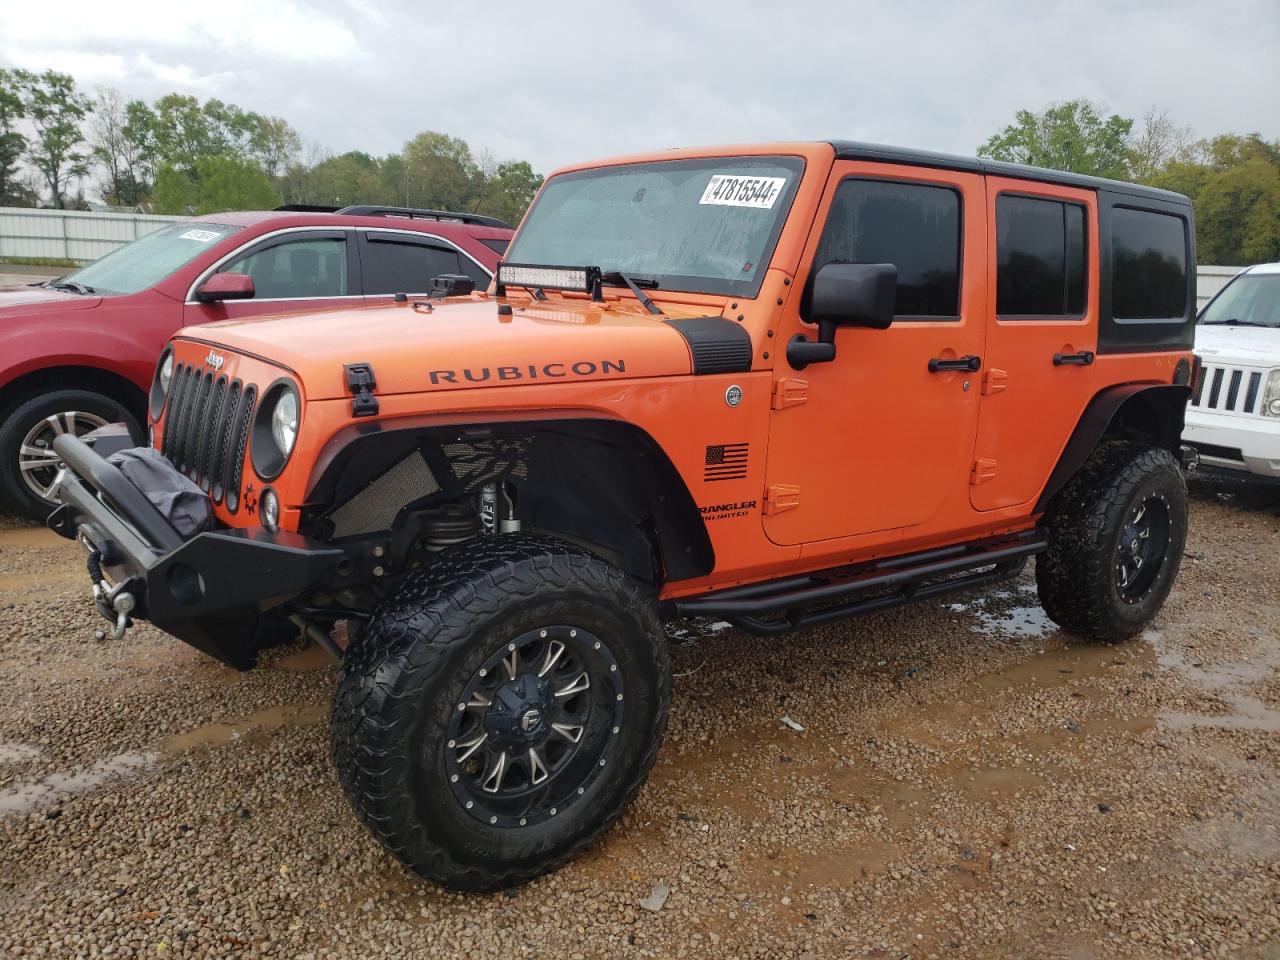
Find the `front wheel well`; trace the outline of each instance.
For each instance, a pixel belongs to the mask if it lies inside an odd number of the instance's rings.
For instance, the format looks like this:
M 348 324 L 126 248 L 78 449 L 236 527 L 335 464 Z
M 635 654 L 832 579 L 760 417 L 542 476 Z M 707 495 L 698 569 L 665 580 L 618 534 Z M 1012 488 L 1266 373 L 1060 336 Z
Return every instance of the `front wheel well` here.
M 96 367 L 69 365 L 44 368 L 21 375 L 0 388 L 0 414 L 5 414 L 26 401 L 41 394 L 63 389 L 80 389 L 98 392 L 123 405 L 143 425 L 146 420 L 146 393 L 130 380 L 118 374 Z
M 492 481 L 510 488 L 522 531 L 556 537 L 580 546 L 649 585 L 704 575 L 714 567 L 714 552 L 700 512 L 681 475 L 659 444 L 644 430 L 619 420 L 576 419 L 464 424 L 444 427 L 426 424 L 338 438 L 339 452 L 321 466 L 308 494 L 301 532 L 327 539 L 385 534 L 394 540 L 396 532 L 414 529 L 414 517 L 448 503 L 473 503 L 483 485 Z

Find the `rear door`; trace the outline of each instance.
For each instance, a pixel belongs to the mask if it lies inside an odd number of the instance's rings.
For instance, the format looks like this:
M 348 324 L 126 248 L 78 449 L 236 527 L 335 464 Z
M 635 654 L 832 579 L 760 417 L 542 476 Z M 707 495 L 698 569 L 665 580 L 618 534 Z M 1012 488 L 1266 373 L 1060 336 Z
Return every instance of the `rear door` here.
M 442 238 L 409 232 L 369 230 L 360 232 L 360 252 L 365 300 L 370 303 L 389 302 L 395 293 L 425 295 L 430 289 L 432 279 L 443 274 L 460 274 L 470 277 L 475 283 L 477 290 L 486 290 L 490 279 L 489 273 L 466 253 Z
M 813 272 L 828 262 L 894 263 L 899 277 L 893 324 L 885 331 L 849 326 L 836 332 L 836 359 L 794 371 L 781 356 L 775 369 L 775 397 L 787 394 L 804 400 L 773 404 L 768 454 L 765 529 L 772 542 L 791 545 L 917 526 L 958 501 L 969 514 L 966 489 L 978 414 L 977 388 L 981 373 L 956 367 L 982 363 L 986 288 L 980 273 L 986 246 L 983 181 L 979 174 L 859 162 L 836 162 L 797 280 L 802 294 L 788 299 L 778 337 L 782 345 L 798 334 L 813 338 L 816 329 L 804 321 L 803 293 Z
M 1094 357 L 1098 343 L 1098 217 L 1094 192 L 989 176 L 987 186 L 989 304 L 986 365 L 982 377 L 981 409 L 970 492 L 973 508 L 984 511 L 1026 504 L 1037 497 L 1094 391 Z

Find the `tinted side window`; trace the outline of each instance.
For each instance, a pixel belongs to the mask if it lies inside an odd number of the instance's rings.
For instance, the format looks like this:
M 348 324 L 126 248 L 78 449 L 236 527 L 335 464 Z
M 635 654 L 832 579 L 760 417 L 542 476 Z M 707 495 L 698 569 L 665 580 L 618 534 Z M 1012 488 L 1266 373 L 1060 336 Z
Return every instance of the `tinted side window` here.
M 997 198 L 997 314 L 1003 317 L 1080 316 L 1084 311 L 1086 285 L 1084 208 L 1077 204 L 1021 196 L 1003 195 Z
M 459 262 L 459 272 L 474 280 L 476 290 L 484 291 L 492 279 L 489 273 L 464 253 L 459 252 L 458 258 Z
M 505 254 L 510 242 L 510 238 L 491 238 L 489 239 L 482 239 L 482 243 L 500 255 Z
M 1112 315 L 1118 319 L 1153 319 L 1176 318 L 1185 316 L 1187 304 L 1187 275 L 1185 221 L 1179 217 L 1147 211 L 1116 207 L 1112 215 Z
M 253 279 L 256 299 L 273 298 L 299 298 L 345 296 L 348 291 L 346 241 L 338 238 L 323 239 L 304 239 L 282 242 L 239 258 L 221 268 L 221 272 L 245 273 Z
M 380 239 L 370 236 L 366 245 L 363 266 L 365 294 L 422 293 L 428 291 L 432 279 L 439 274 L 459 274 L 459 257 L 456 250 L 419 242 Z
M 904 317 L 959 317 L 959 300 L 961 233 L 960 195 L 950 188 L 919 184 L 851 179 L 839 184 L 814 262 L 814 273 L 825 263 L 894 263 L 898 268 L 898 284 L 894 315 Z

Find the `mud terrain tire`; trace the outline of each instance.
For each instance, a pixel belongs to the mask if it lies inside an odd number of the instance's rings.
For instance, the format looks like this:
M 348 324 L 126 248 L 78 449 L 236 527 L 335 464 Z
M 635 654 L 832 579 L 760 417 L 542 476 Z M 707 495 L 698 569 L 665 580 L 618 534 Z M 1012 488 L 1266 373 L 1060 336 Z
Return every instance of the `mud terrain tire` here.
M 560 540 L 516 534 L 474 540 L 440 553 L 429 568 L 409 573 L 348 650 L 331 712 L 331 750 L 339 781 L 359 818 L 389 852 L 416 873 L 454 889 L 489 890 L 523 883 L 554 869 L 590 845 L 619 818 L 646 779 L 662 740 L 670 698 L 668 651 L 652 592 L 602 560 Z M 510 799 L 485 793 L 497 757 L 487 760 L 480 776 L 470 775 L 458 759 L 467 743 L 454 727 L 469 722 L 487 738 L 534 736 L 519 725 L 533 715 L 533 725 L 554 726 L 552 711 L 580 702 L 556 689 L 558 670 L 581 668 L 590 681 L 577 695 L 585 705 L 576 739 L 542 729 L 548 774 L 537 788 L 537 764 L 497 778 L 500 791 L 516 777 L 517 804 L 529 804 L 533 795 L 553 797 L 536 812 L 511 809 Z M 516 706 L 513 725 L 492 731 L 493 712 L 527 677 L 532 691 L 544 675 L 535 671 L 550 660 L 541 700 Z M 524 739 L 510 749 L 510 769 L 533 753 Z M 484 700 L 473 719 L 462 699 Z M 518 646 L 523 662 L 503 660 Z M 564 766 L 556 768 L 552 748 L 559 748 Z M 546 723 L 538 708 L 547 703 Z
M 1066 631 L 1097 641 L 1120 642 L 1138 634 L 1158 613 L 1176 578 L 1185 542 L 1188 514 L 1186 482 L 1177 460 L 1167 449 L 1110 443 L 1099 449 L 1052 502 L 1043 521 L 1049 532 L 1049 549 L 1036 560 L 1036 578 L 1040 600 L 1048 615 Z

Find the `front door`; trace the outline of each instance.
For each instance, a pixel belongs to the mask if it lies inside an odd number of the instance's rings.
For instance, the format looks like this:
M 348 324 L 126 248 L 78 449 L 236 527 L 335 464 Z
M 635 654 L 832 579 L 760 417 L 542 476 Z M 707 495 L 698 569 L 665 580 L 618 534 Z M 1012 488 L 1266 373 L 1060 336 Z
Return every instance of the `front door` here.
M 959 362 L 982 363 L 984 332 L 984 281 L 978 274 L 986 243 L 984 183 L 980 175 L 870 163 L 837 162 L 781 324 L 766 481 L 765 530 L 776 544 L 798 544 L 918 526 L 959 500 L 969 510 L 966 493 L 978 415 L 980 371 L 949 369 Z M 827 262 L 893 263 L 899 270 L 894 322 L 885 330 L 849 327 L 837 331 L 835 360 L 794 371 L 785 361 L 785 344 L 798 333 L 813 338 L 816 328 L 803 321 L 805 290 L 813 272 Z
M 188 302 L 185 308 L 187 323 L 200 323 L 280 312 L 321 309 L 361 302 L 357 261 L 349 230 L 294 230 L 251 244 L 217 267 L 217 272 L 245 273 L 254 280 L 255 292 L 254 298 L 210 303 Z
M 986 365 L 984 369 L 980 419 L 970 497 L 975 510 L 984 511 L 1027 504 L 1037 497 L 1094 391 L 1094 354 L 1097 348 L 1098 277 L 1089 268 L 1089 251 L 1098 249 L 1096 200 L 1093 192 L 993 177 L 988 178 L 988 285 L 993 294 L 989 299 Z

